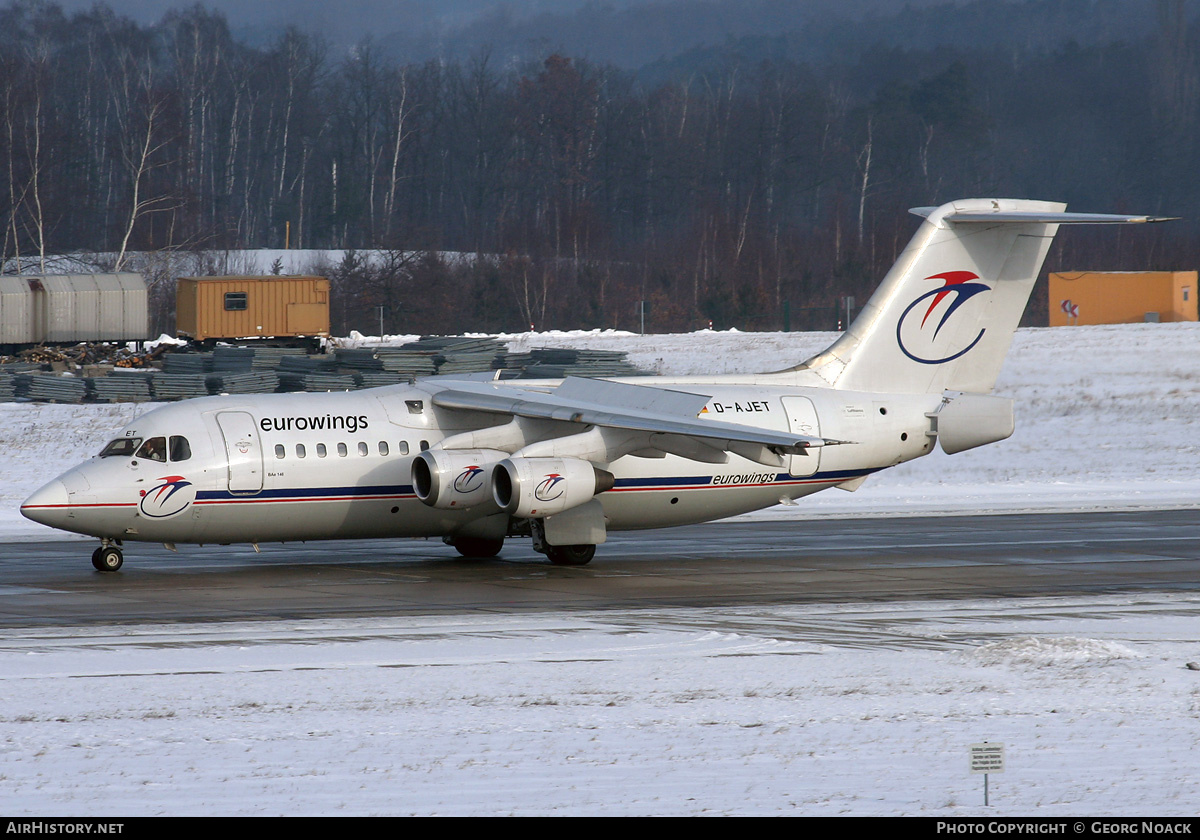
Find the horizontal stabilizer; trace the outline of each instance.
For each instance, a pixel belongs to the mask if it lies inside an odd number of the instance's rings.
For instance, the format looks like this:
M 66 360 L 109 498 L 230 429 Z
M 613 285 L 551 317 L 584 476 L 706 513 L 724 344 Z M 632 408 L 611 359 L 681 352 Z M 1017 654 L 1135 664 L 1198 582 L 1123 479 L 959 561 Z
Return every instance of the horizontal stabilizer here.
M 954 223 L 999 223 L 1022 224 L 1134 224 L 1153 223 L 1177 220 L 1178 217 L 1164 217 L 1137 215 L 1050 212 L 972 210 L 974 211 L 953 211 L 942 216 L 940 221 Z M 915 215 L 927 218 L 939 207 L 912 207 L 909 212 Z

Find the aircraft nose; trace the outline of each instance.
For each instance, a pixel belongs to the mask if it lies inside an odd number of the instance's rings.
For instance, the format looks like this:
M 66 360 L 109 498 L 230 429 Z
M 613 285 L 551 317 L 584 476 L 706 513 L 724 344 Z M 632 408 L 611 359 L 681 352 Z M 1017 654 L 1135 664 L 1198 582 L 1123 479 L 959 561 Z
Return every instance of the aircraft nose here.
M 40 488 L 24 501 L 19 510 L 25 517 L 38 523 L 56 527 L 67 518 L 69 507 L 67 488 L 61 480 L 54 479 Z

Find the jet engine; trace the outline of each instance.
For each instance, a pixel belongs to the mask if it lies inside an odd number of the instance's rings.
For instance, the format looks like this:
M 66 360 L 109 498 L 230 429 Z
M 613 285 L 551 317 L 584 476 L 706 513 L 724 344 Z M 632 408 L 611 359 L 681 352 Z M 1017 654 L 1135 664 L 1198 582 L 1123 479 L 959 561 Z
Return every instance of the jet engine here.
M 470 508 L 490 500 L 490 473 L 494 464 L 507 456 L 505 452 L 483 449 L 466 450 L 426 450 L 414 459 L 412 465 L 412 481 L 415 494 L 420 501 L 434 508 L 451 510 Z
M 613 474 L 586 461 L 568 458 L 510 458 L 500 461 L 494 468 L 491 482 L 494 501 L 505 511 L 518 518 L 541 518 L 559 513 L 587 502 L 597 494 L 612 489 L 614 482 Z

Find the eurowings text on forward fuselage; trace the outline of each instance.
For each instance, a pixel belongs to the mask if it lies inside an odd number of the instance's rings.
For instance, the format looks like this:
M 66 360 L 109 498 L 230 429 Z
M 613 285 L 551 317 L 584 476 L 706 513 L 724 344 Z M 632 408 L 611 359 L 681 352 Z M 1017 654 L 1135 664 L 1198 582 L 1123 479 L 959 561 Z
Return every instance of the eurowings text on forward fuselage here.
M 105 572 L 121 567 L 123 541 L 219 543 L 386 537 L 442 537 L 465 555 L 493 556 L 508 536 L 526 536 L 555 563 L 586 564 L 608 531 L 688 525 L 759 509 L 832 487 L 855 490 L 869 474 L 925 454 L 939 441 L 948 454 L 1004 439 L 1013 431 L 1012 402 L 990 393 L 1052 238 L 1061 223 L 1127 223 L 1157 221 L 1146 217 L 1067 214 L 1061 204 L 1020 200 L 973 199 L 915 211 L 925 221 L 854 323 L 828 350 L 789 370 L 766 374 L 638 380 L 488 381 L 434 377 L 411 384 L 346 393 L 208 397 L 157 408 L 123 429 L 99 455 L 46 484 L 22 504 L 23 515 L 47 525 L 101 538 L 92 563 Z

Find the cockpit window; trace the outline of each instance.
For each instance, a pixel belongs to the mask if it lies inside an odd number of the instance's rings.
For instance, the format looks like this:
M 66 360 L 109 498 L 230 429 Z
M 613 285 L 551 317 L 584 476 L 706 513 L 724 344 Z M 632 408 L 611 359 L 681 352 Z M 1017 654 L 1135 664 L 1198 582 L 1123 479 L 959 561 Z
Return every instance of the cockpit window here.
M 156 437 L 148 439 L 135 453 L 136 457 L 155 461 L 166 462 L 167 458 L 165 437 Z
M 173 462 L 184 461 L 191 458 L 191 454 L 190 445 L 186 437 L 180 436 L 172 436 L 169 438 L 170 448 L 170 460 Z
M 131 457 L 143 439 L 139 438 L 119 438 L 112 441 L 106 445 L 98 457 Z

